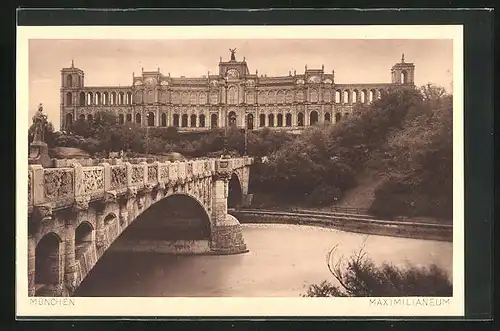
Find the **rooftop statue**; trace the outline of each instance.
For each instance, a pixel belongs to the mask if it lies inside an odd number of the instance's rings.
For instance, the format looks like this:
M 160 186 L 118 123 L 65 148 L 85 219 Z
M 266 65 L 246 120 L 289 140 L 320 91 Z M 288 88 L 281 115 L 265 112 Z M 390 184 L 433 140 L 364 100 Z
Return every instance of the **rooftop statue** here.
M 235 56 L 236 48 L 232 49 L 229 49 L 231 53 L 231 61 L 236 61 L 235 58 Z

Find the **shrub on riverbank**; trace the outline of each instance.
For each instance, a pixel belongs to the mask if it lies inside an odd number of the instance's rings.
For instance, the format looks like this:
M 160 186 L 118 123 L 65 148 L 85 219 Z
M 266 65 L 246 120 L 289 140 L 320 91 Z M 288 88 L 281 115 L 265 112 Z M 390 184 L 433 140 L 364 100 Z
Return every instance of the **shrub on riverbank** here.
M 328 256 L 328 266 L 330 271 L 339 285 L 333 284 L 325 280 L 319 284 L 312 284 L 303 296 L 308 297 L 390 297 L 413 296 L 430 296 L 439 297 L 452 296 L 452 284 L 445 271 L 433 264 L 427 267 L 418 267 L 409 265 L 405 268 L 401 268 L 385 263 L 378 266 L 364 253 L 362 249 L 355 253 L 347 260 L 340 258 L 335 264 L 331 260 L 335 247 Z

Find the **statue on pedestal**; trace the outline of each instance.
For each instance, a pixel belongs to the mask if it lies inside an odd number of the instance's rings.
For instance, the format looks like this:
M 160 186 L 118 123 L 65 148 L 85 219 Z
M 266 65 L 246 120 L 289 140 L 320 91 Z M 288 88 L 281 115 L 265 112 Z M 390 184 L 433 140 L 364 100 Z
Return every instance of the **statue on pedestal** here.
M 47 124 L 48 126 L 47 116 L 43 112 L 43 107 L 41 103 L 40 103 L 37 111 L 33 117 L 34 138 L 32 143 L 30 144 L 28 164 L 40 164 L 44 167 L 51 167 L 52 162 L 48 154 L 48 147 L 44 140 L 44 134 Z
M 33 117 L 34 133 L 34 137 L 33 142 L 43 142 L 44 140 L 44 134 L 45 128 L 47 124 L 47 117 L 43 112 L 43 106 L 40 102 L 38 109 L 36 113 Z

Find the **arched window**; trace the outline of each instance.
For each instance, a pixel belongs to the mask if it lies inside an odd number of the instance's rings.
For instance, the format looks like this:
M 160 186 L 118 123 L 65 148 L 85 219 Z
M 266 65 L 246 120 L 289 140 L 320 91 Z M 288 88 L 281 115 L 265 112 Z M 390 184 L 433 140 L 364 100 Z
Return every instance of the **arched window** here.
M 100 92 L 96 92 L 95 97 L 95 103 L 96 105 L 100 105 L 102 102 L 101 98 L 101 94 Z
M 310 92 L 310 100 L 308 101 L 313 102 L 315 103 L 318 102 L 318 91 L 315 89 L 311 89 Z
M 373 89 L 369 91 L 368 98 L 368 102 L 373 102 L 374 100 L 375 95 L 375 91 Z
M 90 122 L 91 121 L 93 121 L 93 115 L 92 114 L 88 114 L 87 116 L 87 120 Z
M 316 111 L 312 111 L 310 114 L 310 125 L 316 125 L 314 124 L 318 123 L 318 113 Z
M 294 99 L 293 95 L 293 91 L 287 91 L 286 93 L 285 102 L 289 104 L 292 103 L 293 103 L 293 99 Z
M 324 115 L 324 122 L 329 123 L 331 122 L 331 116 L 329 112 L 326 112 Z
M 188 92 L 183 92 L 181 96 L 182 102 L 182 104 L 188 104 L 189 102 L 189 96 Z
M 357 90 L 353 90 L 352 95 L 352 103 L 357 103 L 359 96 L 359 92 Z
M 296 98 L 297 102 L 301 103 L 304 102 L 304 92 L 302 90 L 298 90 L 296 94 Z
M 262 91 L 261 90 L 258 94 L 258 103 L 262 104 L 266 104 L 266 93 Z
M 211 122 L 210 124 L 211 128 L 217 128 L 218 126 L 218 115 L 216 114 L 211 114 Z
M 285 116 L 285 124 L 287 127 L 291 127 L 292 125 L 292 115 L 291 113 L 287 113 Z
M 350 103 L 350 92 L 349 90 L 345 90 L 343 93 L 343 103 Z
M 403 70 L 401 73 L 401 83 L 403 84 L 407 84 L 408 82 L 407 71 Z
M 173 114 L 173 126 L 175 127 L 179 127 L 179 114 Z
M 274 91 L 269 91 L 267 95 L 267 102 L 268 104 L 272 104 L 276 103 L 276 95 Z
M 180 96 L 179 92 L 174 92 L 176 91 L 172 92 L 171 97 L 171 102 L 174 104 L 180 104 Z
M 190 95 L 190 101 L 189 103 L 193 105 L 196 104 L 197 104 L 198 99 L 197 96 L 196 92 L 191 92 Z
M 341 103 L 341 92 L 340 90 L 336 90 L 335 93 L 335 103 Z
M 125 104 L 124 103 L 124 93 L 122 92 L 119 93 L 119 98 L 118 103 L 121 105 Z
M 360 102 L 362 103 L 366 103 L 367 100 L 366 95 L 367 91 L 366 90 L 362 90 L 360 94 Z
M 135 123 L 140 124 L 141 124 L 141 114 L 137 113 L 135 116 Z
M 72 94 L 71 92 L 67 92 L 66 95 L 66 105 L 70 106 L 71 104 L 72 106 Z
M 131 115 L 130 113 L 126 115 L 126 118 L 127 122 L 132 122 L 132 113 Z
M 274 127 L 274 114 L 269 114 L 268 117 L 268 126 L 270 127 Z
M 117 101 L 117 97 L 116 92 L 112 92 L 111 94 L 111 98 L 110 103 L 112 105 L 116 105 Z
M 283 125 L 283 114 L 279 113 L 277 115 L 277 125 L 278 127 L 282 127 Z
M 119 114 L 119 124 L 124 124 L 124 115 L 123 114 Z
M 323 102 L 330 103 L 331 101 L 331 95 L 330 91 L 326 90 L 323 93 Z
M 144 91 L 144 93 L 147 105 L 148 104 L 153 104 L 154 102 L 155 96 L 154 98 L 154 93 L 152 89 Z
M 277 96 L 277 103 L 280 103 L 281 104 L 285 102 L 285 95 L 284 91 L 278 91 Z
M 238 91 L 237 87 L 233 86 L 232 86 L 227 90 L 228 96 L 228 104 L 237 104 L 238 102 Z
M 252 114 L 248 114 L 247 117 L 247 129 L 252 130 L 254 129 L 254 116 Z
M 94 100 L 92 92 L 89 92 L 87 95 L 87 105 L 92 105 L 94 104 Z
M 181 120 L 181 126 L 183 127 L 187 127 L 188 125 L 188 116 L 187 114 L 183 114 Z
M 162 127 L 166 127 L 167 125 L 167 115 L 164 113 L 162 113 L 161 118 L 161 125 Z
M 80 92 L 79 99 L 79 105 L 81 106 L 85 106 L 85 92 L 81 91 L 83 92 Z
M 259 121 L 259 127 L 264 127 L 265 125 L 265 116 L 266 118 L 265 114 L 260 114 Z
M 303 127 L 304 125 L 304 114 L 301 112 L 300 111 L 297 115 L 297 124 L 299 127 Z
M 229 112 L 228 117 L 229 125 L 230 127 L 235 126 L 236 126 L 236 121 L 237 117 L 235 112 L 234 111 L 230 111 L 232 112 Z
M 108 105 L 109 103 L 109 97 L 108 92 L 103 92 L 102 97 L 102 104 L 104 105 Z
M 213 104 L 217 104 L 218 102 L 218 93 L 216 92 L 211 92 L 210 95 L 210 103 Z
M 336 113 L 335 116 L 335 120 L 336 124 L 338 122 L 340 122 L 342 115 L 341 117 L 341 113 Z
M 200 114 L 199 119 L 199 127 L 204 128 L 205 126 L 205 116 L 204 114 Z
M 190 127 L 196 127 L 196 123 L 197 117 L 195 114 L 192 114 L 190 117 Z
M 206 104 L 207 102 L 207 94 L 204 92 L 200 92 L 199 95 L 199 104 Z
M 127 92 L 126 99 L 127 104 L 129 105 L 133 103 L 132 100 L 132 94 L 131 92 Z
M 66 126 L 68 127 L 72 125 L 73 123 L 73 115 L 71 113 L 67 113 L 66 118 Z
M 73 84 L 72 75 L 68 75 L 67 78 L 67 85 L 68 87 L 72 87 Z
M 85 115 L 84 114 L 80 114 L 79 116 L 79 120 L 84 121 L 85 119 Z
M 253 91 L 249 91 L 248 93 L 247 91 L 246 98 L 246 103 L 249 104 L 254 104 L 255 102 L 255 95 Z

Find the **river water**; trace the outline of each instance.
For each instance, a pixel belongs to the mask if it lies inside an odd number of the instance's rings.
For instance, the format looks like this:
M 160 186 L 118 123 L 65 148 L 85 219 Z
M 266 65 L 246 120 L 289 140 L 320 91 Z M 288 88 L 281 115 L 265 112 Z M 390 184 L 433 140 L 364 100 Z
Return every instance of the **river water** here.
M 338 245 L 338 252 L 347 256 L 364 244 L 365 250 L 376 263 L 388 262 L 403 266 L 408 262 L 414 265 L 421 266 L 436 264 L 448 272 L 451 279 L 452 269 L 452 243 L 351 233 L 330 229 L 310 226 L 274 224 L 243 224 L 244 238 L 250 252 L 238 255 L 220 256 L 177 256 L 155 253 L 138 253 L 113 251 L 111 246 L 77 290 L 74 296 L 99 296 L 108 297 L 119 296 L 134 297 L 138 296 L 192 297 L 297 297 L 306 292 L 309 285 L 324 280 L 334 281 L 326 265 L 326 255 L 334 245 Z

